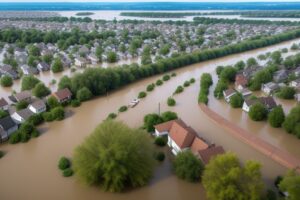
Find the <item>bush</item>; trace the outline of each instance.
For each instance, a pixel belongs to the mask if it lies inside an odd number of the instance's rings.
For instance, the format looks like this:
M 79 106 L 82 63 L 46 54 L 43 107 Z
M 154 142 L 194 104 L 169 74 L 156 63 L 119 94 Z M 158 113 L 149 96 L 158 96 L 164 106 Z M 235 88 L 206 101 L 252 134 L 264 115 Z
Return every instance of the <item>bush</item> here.
M 64 119 L 65 117 L 65 112 L 63 107 L 57 107 L 53 109 L 52 108 L 51 113 L 52 115 L 55 120 L 59 120 L 59 121 Z
M 178 94 L 183 92 L 184 90 L 185 89 L 181 86 L 178 86 L 174 92 L 173 94 Z
M 40 80 L 33 76 L 34 75 L 30 75 L 28 76 L 24 76 L 22 79 L 21 85 L 21 89 L 22 91 L 27 90 L 32 90 L 39 82 L 40 84 Z
M 37 97 L 40 98 L 48 96 L 51 92 L 51 90 L 47 87 L 43 84 L 45 83 L 40 83 L 36 84 L 32 91 L 32 94 Z
M 82 101 L 86 101 L 91 99 L 93 95 L 92 94 L 91 92 L 88 88 L 84 87 L 82 88 L 81 89 L 77 91 L 76 96 L 77 99 L 82 102 Z
M 243 105 L 244 100 L 241 94 L 239 93 L 235 94 L 230 98 L 230 104 L 232 108 L 241 108 Z
M 167 99 L 167 102 L 168 106 L 175 106 L 176 102 L 174 98 L 170 97 Z
M 284 99 L 293 99 L 296 92 L 294 88 L 292 87 L 285 87 L 281 88 L 279 92 L 277 94 L 278 97 Z
M 17 103 L 16 104 L 16 110 L 18 111 L 24 109 L 28 107 L 29 103 L 25 101 L 21 101 Z
M 115 119 L 117 116 L 118 115 L 114 113 L 110 113 L 107 118 L 108 119 Z
M 285 119 L 285 115 L 283 110 L 282 107 L 283 106 L 279 106 L 275 107 L 269 114 L 268 117 L 268 121 L 271 126 L 275 128 L 281 127 Z
M 127 111 L 128 107 L 126 106 L 122 106 L 119 108 L 119 112 L 123 112 Z
M 191 83 L 189 84 L 195 83 L 195 79 L 193 78 L 191 78 L 189 82 Z
M 73 175 L 74 173 L 72 169 L 70 168 L 66 168 L 68 169 L 64 169 L 63 172 L 63 176 L 65 177 L 69 177 Z
M 153 91 L 155 87 L 155 84 L 151 83 L 153 84 L 149 84 L 146 89 L 147 91 L 148 92 Z
M 208 99 L 209 89 L 210 87 L 213 83 L 211 74 L 207 73 L 203 73 L 201 76 L 200 81 L 200 91 L 198 97 L 198 102 L 201 103 L 207 104 L 208 103 Z
M 162 81 L 166 81 L 170 80 L 170 75 L 164 75 L 162 79 L 164 80 Z
M 9 113 L 8 112 L 1 109 L 0 110 L 0 119 L 5 118 L 3 117 L 9 116 Z
M 220 99 L 223 97 L 223 91 L 227 89 L 228 89 L 228 82 L 221 79 L 220 78 L 215 88 L 214 93 L 215 98 Z
M 157 146 L 161 146 L 162 147 L 166 145 L 167 143 L 167 138 L 163 137 L 156 137 L 154 142 Z
M 47 104 L 50 108 L 51 109 L 55 108 L 56 107 L 60 106 L 60 104 L 54 96 L 50 96 L 47 100 Z
M 58 165 L 58 167 L 60 170 L 64 170 L 70 167 L 71 165 L 71 163 L 69 159 L 65 157 L 61 157 L 59 160 Z
M 275 192 L 272 190 L 268 189 L 267 192 L 266 196 L 266 200 L 277 200 L 277 197 L 276 192 Z
M 35 114 L 30 117 L 29 118 L 27 121 L 29 123 L 34 124 L 32 125 L 37 126 L 43 123 L 44 121 L 44 120 L 41 114 Z
M 200 160 L 196 157 L 194 155 L 191 151 L 185 151 L 178 153 L 173 163 L 173 166 L 175 174 L 180 178 L 186 180 L 190 182 L 193 182 L 200 181 L 200 179 L 202 172 L 204 168 L 203 165 Z
M 35 129 L 31 134 L 31 138 L 35 138 L 39 136 L 40 135 L 39 131 Z
M 5 154 L 3 151 L 0 151 L 0 158 L 2 158 Z
M 13 79 L 9 76 L 5 75 L 1 77 L 0 82 L 0 83 L 2 87 L 9 87 L 13 85 Z
M 20 142 L 21 141 L 21 137 L 18 131 L 14 132 L 14 133 L 10 135 L 9 139 L 9 143 L 11 144 L 15 144 Z
M 252 106 L 251 106 L 248 114 L 250 118 L 254 121 L 261 121 L 265 119 L 266 119 L 268 112 L 268 111 L 263 104 L 259 103 L 257 103 Z
M 190 82 L 189 81 L 185 81 L 183 85 L 185 87 L 186 87 L 190 86 Z
M 224 69 L 224 67 L 223 66 L 217 66 L 216 71 L 216 73 L 219 77 L 221 73 Z
M 145 98 L 147 95 L 147 93 L 143 91 L 138 94 L 138 98 Z
M 169 111 L 167 111 L 161 114 L 161 117 L 164 123 L 165 122 L 172 120 L 178 119 L 177 113 Z
M 79 100 L 75 99 L 71 101 L 71 106 L 74 107 L 78 107 L 82 104 L 81 103 Z
M 171 75 L 171 77 L 175 77 L 176 75 L 176 73 L 174 71 Z
M 156 152 L 155 159 L 160 162 L 161 162 L 165 160 L 165 154 L 162 152 L 158 152 L 157 154 Z
M 163 81 L 159 79 L 159 80 L 156 81 L 156 85 L 159 86 L 163 84 Z
M 49 122 L 56 120 L 55 119 L 51 112 L 46 112 L 42 114 L 42 116 L 44 120 L 44 121 Z

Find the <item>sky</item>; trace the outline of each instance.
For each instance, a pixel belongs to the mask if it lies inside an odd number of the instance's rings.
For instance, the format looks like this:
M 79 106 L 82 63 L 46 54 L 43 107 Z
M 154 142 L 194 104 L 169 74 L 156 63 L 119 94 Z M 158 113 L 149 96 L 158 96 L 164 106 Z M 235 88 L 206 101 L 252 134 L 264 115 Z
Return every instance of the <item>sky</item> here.
M 300 0 L 0 0 L 0 2 L 300 2 Z

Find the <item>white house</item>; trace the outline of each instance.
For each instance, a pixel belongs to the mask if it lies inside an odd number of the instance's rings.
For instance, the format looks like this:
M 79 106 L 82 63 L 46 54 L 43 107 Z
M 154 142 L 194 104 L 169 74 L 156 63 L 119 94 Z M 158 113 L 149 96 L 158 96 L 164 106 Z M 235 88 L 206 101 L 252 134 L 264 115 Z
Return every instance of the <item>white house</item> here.
M 74 64 L 79 67 L 86 67 L 87 64 L 87 60 L 85 58 L 79 57 L 80 58 L 75 58 L 75 63 Z
M 275 83 L 271 82 L 265 84 L 262 84 L 261 90 L 266 94 L 269 95 L 273 93 L 274 92 L 275 92 L 280 89 L 279 85 Z
M 36 101 L 28 106 L 29 110 L 36 114 L 38 114 L 46 111 L 46 107 L 45 103 L 41 100 L 37 100 L 39 101 Z
M 243 104 L 242 110 L 246 111 L 244 112 L 249 112 L 251 106 L 258 102 L 258 100 L 256 99 L 246 99 Z
M 33 115 L 35 114 L 29 109 L 27 108 L 19 111 L 14 112 L 11 116 L 12 118 L 15 122 L 15 123 L 20 124 L 24 122 L 28 119 Z
M 237 93 L 234 89 L 228 89 L 224 91 L 223 90 L 223 95 L 226 102 L 230 102 L 230 98 Z

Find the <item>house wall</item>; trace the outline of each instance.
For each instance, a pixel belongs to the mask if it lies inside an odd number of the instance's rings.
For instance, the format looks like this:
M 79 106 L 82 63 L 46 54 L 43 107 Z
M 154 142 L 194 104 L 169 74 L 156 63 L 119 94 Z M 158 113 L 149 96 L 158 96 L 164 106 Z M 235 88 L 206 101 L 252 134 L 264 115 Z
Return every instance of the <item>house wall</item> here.
M 246 112 L 249 112 L 250 108 L 249 106 L 248 108 L 248 106 L 244 101 L 242 109 Z
M 166 135 L 170 134 L 166 131 L 160 132 L 159 131 L 155 129 L 155 136 L 157 137 Z
M 12 119 L 17 123 L 22 123 L 24 120 L 22 117 L 15 112 L 15 114 L 14 112 L 12 116 L 11 114 Z
M 172 151 L 173 154 L 176 155 L 183 150 L 174 142 L 170 136 L 168 136 L 168 146 L 171 147 Z

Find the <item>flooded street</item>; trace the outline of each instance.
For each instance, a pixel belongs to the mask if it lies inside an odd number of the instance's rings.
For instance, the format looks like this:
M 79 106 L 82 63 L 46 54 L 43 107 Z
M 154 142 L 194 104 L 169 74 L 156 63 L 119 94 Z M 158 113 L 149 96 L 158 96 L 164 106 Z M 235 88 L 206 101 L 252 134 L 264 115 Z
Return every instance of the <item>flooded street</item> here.
M 2 144 L 0 148 L 8 153 L 0 161 L 0 199 L 6 200 L 17 199 L 29 200 L 36 199 L 72 199 L 76 200 L 86 199 L 125 200 L 141 199 L 145 200 L 164 199 L 180 200 L 184 199 L 195 200 L 205 200 L 205 191 L 200 184 L 192 184 L 177 179 L 171 172 L 170 162 L 166 159 L 157 169 L 149 185 L 135 190 L 129 191 L 124 194 L 114 194 L 103 192 L 98 188 L 85 186 L 78 182 L 75 177 L 69 178 L 63 178 L 57 166 L 58 161 L 61 156 L 72 156 L 73 151 L 109 113 L 116 112 L 120 106 L 128 104 L 140 91 L 144 91 L 147 85 L 155 81 L 163 75 L 159 75 L 129 85 L 108 95 L 83 103 L 81 107 L 68 109 L 68 117 L 62 121 L 45 124 L 39 128 L 43 134 L 39 137 L 31 140 L 27 143 L 14 145 Z M 125 122 L 132 127 L 141 127 L 144 115 L 153 112 L 158 112 L 158 104 L 160 103 L 162 112 L 169 110 L 175 111 L 185 122 L 196 130 L 200 136 L 210 141 L 223 146 L 226 151 L 234 151 L 242 161 L 253 159 L 262 163 L 262 171 L 264 179 L 271 188 L 275 176 L 285 173 L 286 169 L 266 156 L 260 153 L 228 134 L 205 116 L 199 108 L 197 102 L 200 75 L 205 72 L 213 73 L 215 83 L 216 83 L 215 68 L 219 65 L 226 65 L 233 64 L 240 60 L 245 60 L 263 53 L 290 46 L 295 42 L 300 43 L 300 38 L 273 46 L 200 63 L 176 70 L 177 76 L 159 86 L 144 99 L 134 108 L 120 114 L 117 119 Z M 214 99 L 211 88 L 209 106 L 227 118 L 266 140 L 279 148 L 287 151 L 294 156 L 300 158 L 299 152 L 300 140 L 286 133 L 281 129 L 270 128 L 265 122 L 251 122 L 245 113 L 240 109 L 235 110 L 225 103 Z M 182 94 L 174 95 L 178 105 L 172 108 L 166 105 L 167 97 L 171 96 L 176 87 L 191 78 L 196 78 L 197 82 L 184 90 Z M 293 106 L 295 101 L 284 103 L 289 108 Z M 51 76 L 46 80 L 52 80 Z

